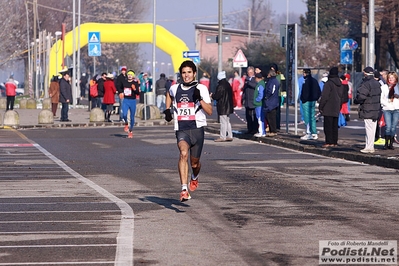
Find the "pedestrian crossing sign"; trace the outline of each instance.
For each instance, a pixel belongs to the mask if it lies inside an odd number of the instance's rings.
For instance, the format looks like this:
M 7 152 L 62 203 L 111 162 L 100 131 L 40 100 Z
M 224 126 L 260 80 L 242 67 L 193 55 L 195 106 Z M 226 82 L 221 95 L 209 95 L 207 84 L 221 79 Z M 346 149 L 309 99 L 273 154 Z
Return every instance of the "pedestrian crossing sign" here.
M 100 43 L 100 32 L 89 32 L 88 35 L 88 42 L 91 43 Z

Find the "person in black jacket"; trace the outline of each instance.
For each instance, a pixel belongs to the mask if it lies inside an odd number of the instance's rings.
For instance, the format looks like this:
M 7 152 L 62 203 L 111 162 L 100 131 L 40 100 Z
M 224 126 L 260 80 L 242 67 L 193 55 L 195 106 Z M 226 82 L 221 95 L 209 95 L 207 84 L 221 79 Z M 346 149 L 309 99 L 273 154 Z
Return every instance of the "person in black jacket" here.
M 254 67 L 250 66 L 249 66 L 247 70 L 247 78 L 245 79 L 245 83 L 243 89 L 243 93 L 244 103 L 246 111 L 247 131 L 248 134 L 256 134 L 258 131 L 258 121 L 256 115 L 254 103 L 253 101 L 254 97 L 255 88 L 257 84 L 254 74 Z
M 127 76 L 126 71 L 127 73 L 127 69 L 124 65 L 121 69 L 121 73 L 118 76 L 115 82 L 115 84 L 117 91 L 123 91 L 123 87 L 124 89 L 123 83 L 127 80 Z M 118 108 L 119 114 L 119 121 L 123 121 L 122 104 L 123 106 L 123 98 L 119 98 L 119 110 Z
M 332 67 L 329 72 L 328 80 L 324 85 L 320 100 L 319 107 L 319 111 L 324 117 L 324 125 L 325 143 L 322 148 L 324 148 L 337 146 L 338 138 L 338 118 L 343 101 L 344 87 L 343 89 L 342 83 L 338 75 L 338 67 Z
M 381 86 L 379 82 L 374 78 L 374 69 L 371 67 L 367 67 L 363 70 L 364 76 L 363 81 L 360 86 L 357 90 L 356 98 L 354 99 L 354 103 L 359 105 L 359 109 L 358 113 L 360 119 L 364 119 L 366 134 L 366 144 L 364 149 L 360 150 L 363 153 L 374 153 L 374 141 L 376 129 L 376 126 L 381 106 L 380 104 L 381 90 Z
M 102 98 L 104 95 L 104 82 L 106 79 L 107 73 L 103 72 L 105 73 L 102 73 L 100 78 L 98 78 L 97 74 L 94 78 L 95 80 L 96 78 L 98 95 L 95 97 L 92 96 L 91 99 L 92 103 L 91 107 L 92 109 L 97 107 L 100 108 L 102 107 Z
M 302 102 L 302 108 L 304 120 L 305 124 L 307 128 L 306 134 L 300 139 L 309 140 L 317 140 L 318 136 L 316 126 L 315 108 L 316 102 L 321 96 L 321 90 L 319 84 L 317 80 L 311 76 L 311 69 L 303 69 L 304 84 L 302 85 L 302 89 L 300 99 Z
M 65 122 L 70 122 L 72 121 L 68 119 L 68 114 L 69 106 L 68 106 L 72 101 L 72 91 L 70 83 L 70 73 L 68 69 L 66 69 L 59 72 L 62 76 L 60 80 L 60 91 L 59 102 L 62 104 L 61 115 L 60 121 Z
M 233 100 L 233 93 L 232 88 L 230 84 L 227 80 L 225 71 L 219 72 L 217 77 L 219 81 L 216 89 L 215 93 L 211 95 L 213 99 L 217 101 L 217 111 L 219 116 L 220 122 L 220 137 L 214 140 L 216 142 L 232 141 L 233 137 L 231 125 L 229 115 L 233 113 L 234 109 Z

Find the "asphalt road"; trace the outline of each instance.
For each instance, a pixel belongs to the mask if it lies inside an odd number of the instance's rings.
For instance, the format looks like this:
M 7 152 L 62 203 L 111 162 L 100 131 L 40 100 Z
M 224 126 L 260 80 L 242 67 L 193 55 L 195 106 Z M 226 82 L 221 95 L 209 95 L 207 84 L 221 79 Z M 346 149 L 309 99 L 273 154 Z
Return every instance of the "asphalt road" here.
M 34 129 L 22 131 L 23 135 L 40 146 L 1 148 L 2 156 L 0 168 L 0 227 L 0 265 L 97 265 L 127 265 L 131 254 L 136 265 L 318 265 L 319 240 L 398 240 L 399 207 L 397 170 L 389 169 L 294 151 L 238 138 L 230 143 L 214 143 L 215 135 L 207 133 L 201 161 L 202 166 L 199 189 L 191 193 L 192 199 L 183 203 L 179 202 L 180 185 L 177 170 L 178 151 L 172 126 L 135 127 L 133 139 L 127 139 L 121 127 L 91 128 Z M 129 240 L 135 248 L 130 252 Z M 19 142 L 31 143 L 22 138 Z

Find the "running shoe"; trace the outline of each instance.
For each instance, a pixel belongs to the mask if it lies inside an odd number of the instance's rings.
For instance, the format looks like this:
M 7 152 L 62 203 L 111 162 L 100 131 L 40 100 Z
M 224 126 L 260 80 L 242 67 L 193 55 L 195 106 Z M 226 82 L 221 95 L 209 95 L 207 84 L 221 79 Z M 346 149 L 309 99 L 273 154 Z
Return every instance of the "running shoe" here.
M 187 190 L 183 190 L 182 192 L 181 190 L 180 197 L 180 201 L 183 202 L 188 200 L 192 198 L 191 197 Z
M 307 134 L 303 136 L 300 138 L 303 140 L 312 140 L 313 138 L 313 136 L 311 134 Z
M 198 185 L 198 178 L 195 180 L 191 179 L 189 185 L 189 190 L 191 191 L 195 191 L 197 189 Z
M 129 127 L 130 126 L 126 125 L 124 127 L 124 132 L 128 132 L 129 131 Z
M 133 138 L 133 134 L 132 131 L 129 131 L 127 139 L 128 138 Z

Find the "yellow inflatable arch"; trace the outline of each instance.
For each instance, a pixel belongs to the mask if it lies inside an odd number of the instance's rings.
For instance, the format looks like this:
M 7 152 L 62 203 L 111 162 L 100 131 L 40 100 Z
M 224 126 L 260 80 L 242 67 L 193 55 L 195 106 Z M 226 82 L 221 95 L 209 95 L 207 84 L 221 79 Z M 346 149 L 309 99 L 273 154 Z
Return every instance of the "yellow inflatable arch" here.
M 88 36 L 89 32 L 100 32 L 100 39 L 101 43 L 153 43 L 153 23 L 133 24 L 116 24 L 94 23 L 86 23 L 80 25 L 80 47 L 78 47 L 78 38 L 76 38 L 76 50 L 88 44 Z M 189 50 L 185 43 L 180 39 L 161 26 L 156 25 L 156 46 L 163 51 L 171 56 L 174 71 L 177 72 L 179 67 L 183 61 L 187 60 L 187 58 L 183 58 L 183 51 L 187 51 Z M 59 40 L 52 46 L 49 59 L 49 76 L 50 80 L 53 75 L 57 75 L 56 70 L 60 71 L 62 63 L 62 40 Z M 73 30 L 65 34 L 64 55 L 71 55 L 73 52 Z M 75 31 L 78 36 L 78 31 L 76 27 Z M 58 69 L 55 65 L 58 64 Z

